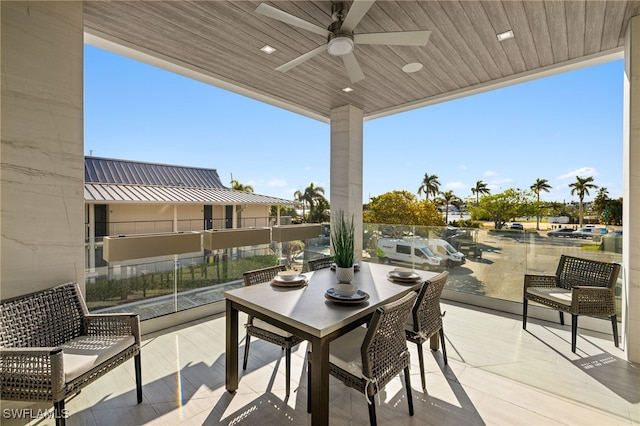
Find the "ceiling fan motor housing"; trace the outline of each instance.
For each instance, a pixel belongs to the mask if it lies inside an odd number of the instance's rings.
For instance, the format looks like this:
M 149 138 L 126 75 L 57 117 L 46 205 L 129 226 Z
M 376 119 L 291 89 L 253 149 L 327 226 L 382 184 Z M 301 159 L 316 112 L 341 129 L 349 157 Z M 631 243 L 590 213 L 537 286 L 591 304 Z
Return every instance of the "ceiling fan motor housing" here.
M 334 2 L 332 5 L 332 18 L 334 21 L 338 21 L 341 23 L 345 18 L 348 12 L 348 8 L 346 4 L 342 2 Z

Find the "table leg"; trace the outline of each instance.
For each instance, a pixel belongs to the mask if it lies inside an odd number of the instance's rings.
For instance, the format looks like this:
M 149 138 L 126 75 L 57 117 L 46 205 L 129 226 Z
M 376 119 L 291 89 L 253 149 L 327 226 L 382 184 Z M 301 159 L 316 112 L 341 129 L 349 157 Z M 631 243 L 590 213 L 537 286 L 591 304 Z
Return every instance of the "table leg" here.
M 430 338 L 430 349 L 433 351 L 438 351 L 439 349 L 439 335 L 440 334 L 436 333 Z
M 226 369 L 226 389 L 230 392 L 235 392 L 238 387 L 238 310 L 234 308 L 230 300 L 226 300 L 226 349 L 225 353 Z
M 325 426 L 329 424 L 329 340 L 320 338 L 315 338 L 311 341 L 312 347 L 312 361 L 311 365 L 312 383 L 309 384 L 311 392 L 311 418 L 313 426 Z

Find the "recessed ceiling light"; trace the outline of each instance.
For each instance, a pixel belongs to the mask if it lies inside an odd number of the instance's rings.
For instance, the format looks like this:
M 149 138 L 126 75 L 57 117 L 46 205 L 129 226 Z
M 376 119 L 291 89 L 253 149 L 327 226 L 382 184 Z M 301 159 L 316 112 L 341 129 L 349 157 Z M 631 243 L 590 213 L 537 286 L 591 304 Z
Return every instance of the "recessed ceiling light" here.
M 350 87 L 346 87 L 342 89 L 341 90 L 348 93 L 353 91 L 354 89 Z
M 497 37 L 498 41 L 503 41 L 514 37 L 514 34 L 512 30 L 510 30 L 497 34 Z
M 269 45 L 266 45 L 259 49 L 265 53 L 270 54 L 274 53 L 276 50 L 276 49 Z
M 423 68 L 423 64 L 419 63 L 410 63 L 403 66 L 402 69 L 405 73 L 413 73 L 419 71 Z

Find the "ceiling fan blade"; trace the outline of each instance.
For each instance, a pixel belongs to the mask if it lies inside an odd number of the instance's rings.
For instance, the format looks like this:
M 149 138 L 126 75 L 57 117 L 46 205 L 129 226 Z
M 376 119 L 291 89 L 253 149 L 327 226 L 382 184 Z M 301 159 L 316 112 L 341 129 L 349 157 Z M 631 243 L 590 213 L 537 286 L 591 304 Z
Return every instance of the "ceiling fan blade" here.
M 354 44 L 386 45 L 422 46 L 427 45 L 431 32 L 432 31 L 407 31 L 403 32 L 390 32 L 380 33 L 358 34 L 354 34 Z
M 364 79 L 365 77 L 353 52 L 351 52 L 342 56 L 343 61 L 349 77 L 352 83 L 355 83 L 359 81 Z
M 323 36 L 328 37 L 330 33 L 328 30 L 292 15 L 288 13 L 263 3 L 261 3 L 255 10 L 255 12 L 282 22 Z
M 375 0 L 354 0 L 342 24 L 340 29 L 347 32 L 352 32 L 373 4 L 374 4 Z
M 276 68 L 277 71 L 286 72 L 291 69 L 301 64 L 307 60 L 321 53 L 326 49 L 326 45 L 322 45 L 318 47 Z

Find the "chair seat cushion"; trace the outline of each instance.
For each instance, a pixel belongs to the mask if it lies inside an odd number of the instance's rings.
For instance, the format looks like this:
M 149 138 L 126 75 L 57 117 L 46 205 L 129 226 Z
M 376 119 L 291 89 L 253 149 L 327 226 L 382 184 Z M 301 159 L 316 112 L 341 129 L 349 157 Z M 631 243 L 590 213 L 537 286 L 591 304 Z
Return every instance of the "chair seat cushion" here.
M 359 327 L 331 342 L 330 347 L 329 362 L 359 378 L 363 378 L 362 365 L 361 348 L 368 328 Z
M 292 334 L 273 325 L 267 322 L 257 318 L 253 318 L 253 326 L 257 327 L 270 332 L 277 335 L 287 338 L 292 336 Z
M 571 306 L 572 296 L 572 291 L 566 289 L 558 287 L 527 287 L 527 293 L 530 294 L 547 299 L 553 300 L 553 301 L 567 306 Z
M 135 343 L 135 338 L 132 336 L 80 336 L 62 345 L 65 382 L 70 382 L 103 362 L 116 355 Z

